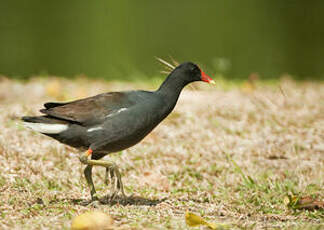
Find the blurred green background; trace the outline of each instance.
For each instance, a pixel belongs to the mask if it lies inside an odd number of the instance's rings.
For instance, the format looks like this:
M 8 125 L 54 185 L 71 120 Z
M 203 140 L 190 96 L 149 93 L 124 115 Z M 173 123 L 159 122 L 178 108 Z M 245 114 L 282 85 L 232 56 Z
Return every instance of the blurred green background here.
M 83 74 L 93 77 L 124 80 L 134 77 L 157 76 L 161 68 L 153 57 L 157 56 L 168 59 L 169 55 L 181 62 L 191 60 L 199 63 L 212 75 L 218 73 L 230 78 L 245 78 L 252 73 L 257 73 L 263 78 L 275 78 L 287 73 L 301 79 L 324 79 L 324 0 L 305 1 L 301 0 L 262 0 L 166 0 L 162 1 L 142 0 L 97 1 L 75 0 L 58 0 L 54 1 L 36 0 L 1 0 L 0 7 L 0 74 L 13 77 L 27 77 L 40 73 L 67 77 Z

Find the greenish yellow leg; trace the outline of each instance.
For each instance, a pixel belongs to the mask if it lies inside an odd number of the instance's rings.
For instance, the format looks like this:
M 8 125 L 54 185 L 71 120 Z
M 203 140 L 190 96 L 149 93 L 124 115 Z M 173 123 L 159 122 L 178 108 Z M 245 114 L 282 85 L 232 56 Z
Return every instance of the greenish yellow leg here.
M 80 157 L 80 161 L 84 164 L 88 165 L 87 166 L 84 173 L 88 184 L 90 188 L 92 200 L 96 199 L 95 193 L 96 193 L 94 185 L 93 186 L 92 176 L 91 169 L 92 171 L 92 166 L 101 166 L 106 168 L 106 174 L 109 170 L 110 178 L 111 176 L 112 188 L 112 192 L 111 199 L 114 199 L 116 195 L 120 192 L 121 192 L 124 199 L 126 196 L 124 191 L 123 184 L 121 179 L 121 175 L 119 171 L 118 167 L 114 162 L 103 160 L 92 160 L 87 158 L 91 155 L 92 151 L 90 148 L 86 153 L 81 155 Z M 117 179 L 117 186 L 115 186 L 116 182 Z M 106 176 L 106 182 L 107 180 L 107 174 Z
M 91 197 L 92 201 L 97 200 L 98 200 L 97 196 L 96 195 L 96 191 L 93 183 L 92 176 L 92 167 L 94 166 L 90 165 L 87 165 L 84 170 L 84 174 L 88 185 L 90 189 Z

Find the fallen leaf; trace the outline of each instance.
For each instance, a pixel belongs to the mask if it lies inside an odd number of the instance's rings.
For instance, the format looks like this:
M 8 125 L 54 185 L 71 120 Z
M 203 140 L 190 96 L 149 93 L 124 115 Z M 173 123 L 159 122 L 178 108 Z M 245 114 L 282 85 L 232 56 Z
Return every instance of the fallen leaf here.
M 197 215 L 187 211 L 185 214 L 185 216 L 186 224 L 191 227 L 195 227 L 203 225 L 208 227 L 209 229 L 216 230 L 226 229 L 230 226 L 227 225 L 214 223 L 212 222 L 208 222 L 204 219 L 201 217 Z
M 284 197 L 284 204 L 288 207 L 292 208 L 293 209 L 304 209 L 312 211 L 312 210 L 319 209 L 324 209 L 324 201 L 320 201 L 315 199 L 310 196 L 308 196 L 300 197 L 292 195 L 288 195 Z
M 206 225 L 207 223 L 203 218 L 187 211 L 185 215 L 186 223 L 189 226 L 194 227 L 202 225 Z
M 96 211 L 90 211 L 92 212 L 87 212 L 80 215 L 74 218 L 72 222 L 71 229 L 72 230 L 106 230 L 113 229 L 113 220 L 111 216 L 102 212 Z
M 322 201 L 316 200 L 309 196 L 305 196 L 307 197 L 302 197 L 298 200 L 297 207 L 295 208 L 302 209 L 312 210 L 319 209 L 324 209 L 324 201 Z

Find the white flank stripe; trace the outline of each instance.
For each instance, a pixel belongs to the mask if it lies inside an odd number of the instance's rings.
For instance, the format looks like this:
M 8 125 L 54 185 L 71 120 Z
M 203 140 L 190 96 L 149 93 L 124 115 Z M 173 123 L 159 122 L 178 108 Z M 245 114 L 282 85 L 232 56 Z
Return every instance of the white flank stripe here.
M 29 128 L 30 128 L 35 131 L 42 133 L 49 134 L 57 134 L 64 131 L 68 129 L 68 125 L 62 124 L 50 124 L 40 123 L 24 122 L 24 125 Z
M 123 111 L 127 110 L 127 108 L 122 108 L 118 110 L 117 111 L 107 115 L 106 118 L 111 117 L 118 114 Z
M 103 127 L 100 126 L 98 127 L 89 128 L 87 131 L 87 132 L 91 132 L 103 129 Z

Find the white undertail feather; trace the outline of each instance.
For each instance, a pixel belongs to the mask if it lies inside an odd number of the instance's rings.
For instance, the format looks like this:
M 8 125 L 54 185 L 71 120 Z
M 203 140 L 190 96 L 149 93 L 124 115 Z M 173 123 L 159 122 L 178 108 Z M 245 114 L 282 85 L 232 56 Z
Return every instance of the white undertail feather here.
M 68 125 L 62 124 L 55 124 L 37 123 L 27 122 L 23 122 L 24 125 L 29 128 L 33 130 L 41 133 L 50 134 L 57 134 L 62 132 L 68 129 Z

